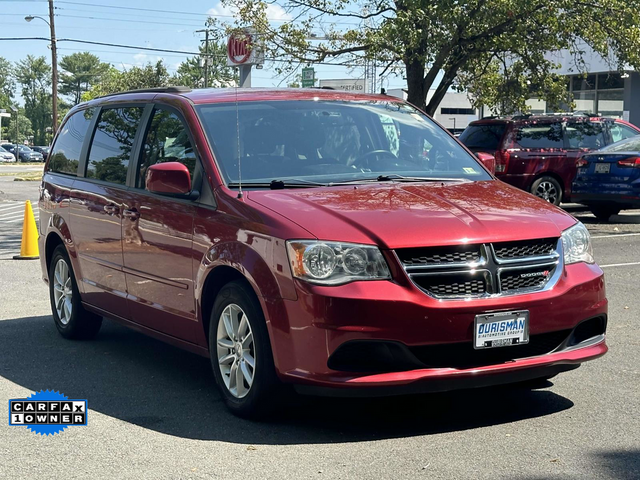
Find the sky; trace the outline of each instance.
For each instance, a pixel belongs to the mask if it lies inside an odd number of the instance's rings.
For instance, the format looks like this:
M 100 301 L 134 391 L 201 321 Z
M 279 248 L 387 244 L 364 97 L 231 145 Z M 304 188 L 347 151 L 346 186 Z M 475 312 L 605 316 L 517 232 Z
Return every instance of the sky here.
M 233 21 L 233 12 L 221 4 L 219 0 L 183 0 L 179 2 L 167 0 L 142 1 L 110 0 L 99 0 L 95 2 L 88 0 L 55 0 L 56 12 L 55 22 L 57 39 L 68 38 L 192 52 L 196 51 L 205 34 L 194 31 L 204 28 L 204 24 L 209 15 L 216 16 L 222 21 Z M 43 20 L 35 19 L 28 24 L 23 18 L 28 15 L 37 15 L 48 19 L 48 2 L 44 0 L 0 0 L 0 38 L 15 37 L 49 37 L 49 27 Z M 59 41 L 58 46 L 58 59 L 74 52 L 89 51 L 120 69 L 137 66 L 163 59 L 171 74 L 188 55 L 175 53 L 158 53 L 114 47 L 86 45 Z M 51 54 L 46 41 L 39 40 L 19 41 L 0 41 L 0 55 L 11 61 L 17 61 L 28 55 L 44 55 L 50 63 Z M 359 78 L 363 76 L 362 70 L 330 65 L 315 66 L 316 78 L 329 79 Z M 277 76 L 272 65 L 267 62 L 261 70 L 254 69 L 252 73 L 252 86 L 260 87 L 285 86 L 283 78 Z M 274 4 L 269 7 L 268 16 L 276 24 L 288 21 L 292 18 L 282 7 Z M 383 85 L 386 89 L 405 87 L 407 83 L 399 76 L 388 76 Z M 346 29 L 353 19 L 340 19 Z M 140 11 L 135 8 L 155 10 L 151 11 Z

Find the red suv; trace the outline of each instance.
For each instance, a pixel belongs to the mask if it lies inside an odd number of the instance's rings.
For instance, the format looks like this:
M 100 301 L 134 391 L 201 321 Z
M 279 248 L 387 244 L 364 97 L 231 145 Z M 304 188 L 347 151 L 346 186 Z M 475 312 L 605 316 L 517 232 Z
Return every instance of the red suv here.
M 239 415 L 264 415 L 286 384 L 309 394 L 364 395 L 438 391 L 548 378 L 606 353 L 607 303 L 602 270 L 594 263 L 588 230 L 568 214 L 495 179 L 475 157 L 428 117 L 399 99 L 323 90 L 189 90 L 176 87 L 108 96 L 75 107 L 67 115 L 54 142 L 41 185 L 40 241 L 43 277 L 48 282 L 55 326 L 65 338 L 90 338 L 98 333 L 103 315 L 169 343 L 210 358 L 217 383 L 228 406 Z
M 459 140 L 473 152 L 484 152 L 494 155 L 496 160 L 495 174 L 501 180 L 531 193 L 555 205 L 571 201 L 571 185 L 577 173 L 576 162 L 584 153 L 599 149 L 614 142 L 640 134 L 640 129 L 629 123 L 622 120 L 581 115 L 559 114 L 555 115 L 531 115 L 502 118 L 491 117 L 470 123 L 466 130 L 460 135 Z

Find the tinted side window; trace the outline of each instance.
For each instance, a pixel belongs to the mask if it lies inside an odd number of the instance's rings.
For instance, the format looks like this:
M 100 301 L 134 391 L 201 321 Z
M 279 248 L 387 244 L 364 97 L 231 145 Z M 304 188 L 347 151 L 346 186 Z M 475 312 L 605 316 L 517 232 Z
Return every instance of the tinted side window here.
M 50 171 L 72 175 L 77 175 L 78 166 L 82 147 L 89 125 L 94 113 L 95 108 L 88 108 L 72 115 L 65 123 L 60 131 L 52 151 L 51 152 L 51 159 L 48 167 Z
M 196 162 L 196 157 L 186 129 L 178 116 L 171 112 L 160 108 L 156 108 L 146 135 L 142 156 L 136 179 L 136 187 L 144 189 L 147 169 L 153 164 L 168 162 L 178 162 L 183 164 L 188 168 L 192 178 L 194 174 Z
M 86 177 L 124 185 L 126 181 L 128 165 L 136 133 L 143 111 L 143 107 L 126 107 L 120 108 L 102 109 L 95 133 L 90 146 Z
M 611 125 L 610 130 L 613 142 L 616 142 L 638 135 L 638 132 L 632 128 L 623 124 L 615 123 Z
M 486 124 L 484 125 L 469 125 L 460 136 L 459 139 L 464 145 L 471 149 L 478 150 L 487 150 L 494 151 L 499 149 L 499 143 L 506 129 L 506 124 Z
M 605 146 L 604 127 L 602 123 L 594 122 L 575 122 L 566 124 L 566 132 L 568 148 L 575 149 L 583 149 L 596 150 Z
M 563 141 L 562 126 L 560 122 L 555 123 L 527 124 L 521 126 L 516 132 L 514 142 L 524 149 L 548 149 L 552 148 L 563 149 Z

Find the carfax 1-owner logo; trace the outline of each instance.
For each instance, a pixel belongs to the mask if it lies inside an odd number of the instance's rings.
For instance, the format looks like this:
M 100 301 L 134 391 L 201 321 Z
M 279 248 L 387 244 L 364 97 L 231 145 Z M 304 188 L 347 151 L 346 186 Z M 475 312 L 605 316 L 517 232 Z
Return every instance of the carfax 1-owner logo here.
M 87 400 L 71 399 L 60 393 L 52 390 L 48 390 L 35 393 L 24 399 L 9 399 L 9 426 L 26 426 L 30 431 L 44 436 L 59 433 L 71 426 L 87 425 Z

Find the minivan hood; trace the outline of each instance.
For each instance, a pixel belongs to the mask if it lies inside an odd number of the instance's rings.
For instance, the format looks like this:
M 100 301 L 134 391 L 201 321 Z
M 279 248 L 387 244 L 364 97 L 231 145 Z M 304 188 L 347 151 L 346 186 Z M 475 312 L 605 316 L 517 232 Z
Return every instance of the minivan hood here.
M 562 231 L 577 222 L 572 216 L 548 203 L 497 180 L 462 183 L 378 183 L 374 184 L 245 192 L 248 201 L 257 203 L 287 218 L 320 239 L 379 245 L 383 248 L 397 248 L 522 240 L 537 238 L 559 237 Z

